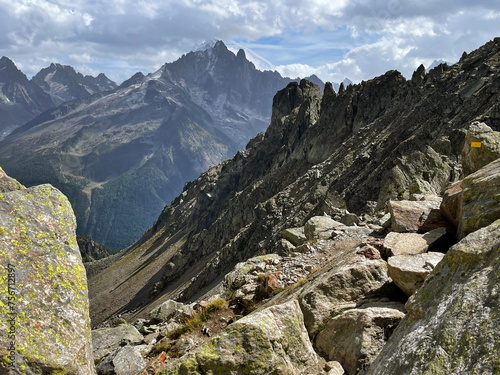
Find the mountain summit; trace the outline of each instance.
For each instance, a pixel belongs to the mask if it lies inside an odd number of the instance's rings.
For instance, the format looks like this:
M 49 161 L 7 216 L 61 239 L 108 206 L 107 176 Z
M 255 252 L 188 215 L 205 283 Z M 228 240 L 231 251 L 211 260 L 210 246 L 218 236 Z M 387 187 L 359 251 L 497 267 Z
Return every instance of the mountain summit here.
M 0 138 L 6 135 L 19 126 L 35 117 L 35 116 L 48 109 L 54 107 L 54 104 L 49 96 L 39 87 L 35 84 L 29 81 L 25 75 L 20 71 L 10 59 L 4 56 L 0 60 Z
M 80 73 L 78 73 L 70 66 L 64 66 L 60 64 L 56 64 L 52 63 L 49 67 L 43 69 L 32 78 L 32 82 L 39 86 L 50 95 L 54 104 L 59 105 L 67 101 L 84 98 L 98 92 L 111 90 L 116 88 L 117 84 L 109 79 L 102 73 L 96 77 L 88 76 L 84 76 Z

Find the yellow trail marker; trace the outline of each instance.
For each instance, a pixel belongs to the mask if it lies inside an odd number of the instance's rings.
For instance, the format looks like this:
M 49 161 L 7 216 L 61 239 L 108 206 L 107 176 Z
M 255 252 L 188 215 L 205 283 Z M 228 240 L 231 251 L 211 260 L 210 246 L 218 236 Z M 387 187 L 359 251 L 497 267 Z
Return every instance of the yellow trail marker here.
M 471 142 L 471 147 L 474 148 L 480 148 L 481 146 L 481 142 Z

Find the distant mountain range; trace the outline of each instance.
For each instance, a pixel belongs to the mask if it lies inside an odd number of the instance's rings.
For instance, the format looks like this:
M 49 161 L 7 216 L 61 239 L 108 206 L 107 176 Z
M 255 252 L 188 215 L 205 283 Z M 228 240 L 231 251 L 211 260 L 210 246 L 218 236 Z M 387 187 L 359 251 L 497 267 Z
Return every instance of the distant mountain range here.
M 107 246 L 118 249 L 124 248 L 140 237 L 153 223 L 165 205 L 178 195 L 186 181 L 193 180 L 201 173 L 244 148 L 249 140 L 257 134 L 265 131 L 270 122 L 272 99 L 276 92 L 294 80 L 282 77 L 278 72 L 260 71 L 248 60 L 243 49 L 234 55 L 221 40 L 204 49 L 186 54 L 174 62 L 166 64 L 154 73 L 146 75 L 138 73 L 118 86 L 102 74 L 95 78 L 77 73 L 72 67 L 53 64 L 42 70 L 29 81 L 7 57 L 1 60 L 7 72 L 0 76 L 2 92 L 11 92 L 11 86 L 28 88 L 17 91 L 30 94 L 23 100 L 29 104 L 22 120 L 4 127 L 5 134 L 12 131 L 0 144 L 0 164 L 12 176 L 29 186 L 50 182 L 68 196 L 76 212 L 79 234 L 88 235 Z M 11 95 L 6 103 L 16 102 L 16 107 L 22 107 L 21 100 Z M 307 78 L 323 87 L 323 83 L 317 76 Z
M 72 67 L 58 64 L 52 64 L 48 67 L 43 69 L 30 80 L 15 65 L 9 58 L 3 56 L 0 60 L 0 138 L 4 137 L 20 126 L 43 112 L 64 102 L 87 97 L 95 93 L 114 89 L 118 85 L 107 78 L 104 74 L 100 74 L 96 77 L 86 76 L 76 72 Z
M 78 73 L 70 66 L 64 66 L 52 63 L 49 67 L 43 69 L 32 78 L 32 82 L 41 87 L 45 92 L 49 94 L 54 104 L 59 105 L 67 101 L 78 99 L 82 99 L 95 93 L 112 90 L 116 88 L 117 84 L 109 79 L 102 73 L 96 77 L 88 76 L 84 76 L 80 73 Z

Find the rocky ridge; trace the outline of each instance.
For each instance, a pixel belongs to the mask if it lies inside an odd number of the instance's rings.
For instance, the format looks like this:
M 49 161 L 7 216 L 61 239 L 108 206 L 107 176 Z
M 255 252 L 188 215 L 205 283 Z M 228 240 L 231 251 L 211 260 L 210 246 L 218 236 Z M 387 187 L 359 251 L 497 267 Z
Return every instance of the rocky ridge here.
M 77 99 L 81 99 L 103 91 L 108 91 L 116 88 L 117 84 L 109 79 L 101 72 L 97 77 L 88 76 L 84 76 L 80 73 L 78 73 L 70 66 L 64 66 L 60 64 L 56 64 L 52 63 L 49 67 L 41 69 L 30 81 L 36 84 L 51 96 L 52 101 L 56 107 L 65 102 Z
M 500 350 L 495 343 L 498 330 L 495 287 L 500 218 L 471 233 L 449 249 L 459 228 L 447 225 L 421 234 L 416 233 L 421 217 L 429 217 L 439 197 L 427 195 L 427 200 L 413 200 L 422 210 L 420 217 L 414 215 L 415 208 L 407 203 L 395 201 L 388 204 L 400 204 L 399 210 L 379 218 L 379 224 L 368 224 L 360 220 L 357 225 L 346 225 L 327 216 L 314 216 L 301 227 L 286 229 L 280 235 L 287 244 L 288 257 L 272 254 L 258 256 L 237 264 L 224 279 L 196 302 L 187 304 L 169 300 L 149 312 L 146 319 L 138 319 L 130 326 L 123 319 L 115 320 L 116 327 L 93 330 L 95 354 L 102 362 L 97 368 L 98 374 L 123 374 L 121 352 L 137 353 L 126 360 L 135 368 L 130 374 L 178 374 L 243 373 L 250 370 L 257 374 L 271 373 L 282 374 L 413 374 L 425 372 L 454 374 L 475 373 L 495 374 L 498 369 L 495 360 Z M 210 310 L 212 302 L 222 298 L 231 314 L 212 316 L 200 325 L 188 330 L 183 329 L 201 311 Z M 431 234 L 438 231 L 444 233 L 428 237 L 428 246 L 417 254 L 399 243 L 407 243 L 406 236 Z M 401 254 L 393 255 L 386 241 L 391 234 L 398 234 L 390 246 L 401 246 Z M 490 170 L 494 179 L 500 172 L 500 168 L 495 161 L 477 171 Z M 397 224 L 397 218 L 406 218 L 405 222 L 413 231 L 402 230 Z M 496 194 L 500 189 L 500 183 L 479 190 Z M 431 247 L 441 252 L 426 252 Z M 448 241 L 441 239 L 449 231 Z M 500 132 L 494 132 L 493 136 L 500 137 Z
M 468 127 L 475 121 L 482 121 L 494 130 L 499 124 L 498 97 L 500 78 L 498 74 L 498 39 L 465 56 L 454 66 L 440 66 L 427 73 L 420 67 L 408 82 L 395 70 L 360 85 L 352 85 L 337 94 L 326 86 L 324 96 L 314 84 L 303 81 L 299 84 L 292 83 L 285 89 L 277 93 L 273 101 L 273 113 L 269 130 L 250 141 L 246 149 L 187 184 L 182 194 L 166 207 L 153 227 L 131 248 L 120 256 L 107 271 L 91 279 L 91 297 L 100 310 L 92 312 L 94 323 L 99 324 L 108 317 L 132 308 L 144 309 L 169 298 L 187 300 L 199 295 L 204 288 L 209 288 L 219 275 L 229 272 L 237 262 L 259 254 L 280 252 L 280 232 L 284 229 L 303 226 L 311 217 L 326 214 L 336 220 L 347 219 L 354 212 L 366 222 L 373 222 L 375 213 L 384 210 L 388 200 L 420 199 L 430 195 L 440 195 L 449 182 L 457 181 L 461 174 L 460 159 Z M 126 270 L 124 274 L 133 275 L 122 283 L 120 276 L 115 276 L 114 269 Z M 92 266 L 106 269 L 102 262 Z M 110 306 L 100 298 L 114 301 Z

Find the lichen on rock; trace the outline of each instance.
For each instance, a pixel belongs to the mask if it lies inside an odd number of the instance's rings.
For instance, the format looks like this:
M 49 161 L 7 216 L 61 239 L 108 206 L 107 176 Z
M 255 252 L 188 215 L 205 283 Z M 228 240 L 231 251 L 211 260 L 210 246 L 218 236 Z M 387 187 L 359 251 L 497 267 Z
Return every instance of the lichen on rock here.
M 0 371 L 8 366 L 22 373 L 57 373 L 86 375 L 95 373 L 92 354 L 88 296 L 86 275 L 75 237 L 76 223 L 74 213 L 68 200 L 60 191 L 49 185 L 43 185 L 25 189 L 19 184 L 17 189 L 0 194 L 0 258 L 2 262 L 0 277 L 5 281 L 8 263 L 15 276 L 15 302 L 14 306 L 16 327 L 15 334 L 15 361 L 10 361 L 5 357 L 9 349 L 5 340 L 0 341 L 0 356 L 4 359 L 0 364 Z M 7 303 L 7 286 L 2 282 L 2 292 L 0 301 L 1 331 L 5 332 L 8 314 L 13 311 Z
M 166 370 L 165 374 L 304 374 L 311 370 L 315 373 L 321 372 L 323 362 L 314 351 L 310 342 L 305 328 L 301 311 L 297 301 L 292 300 L 284 304 L 270 307 L 241 319 L 231 325 L 223 332 L 206 343 L 197 351 L 182 358 L 179 364 Z

